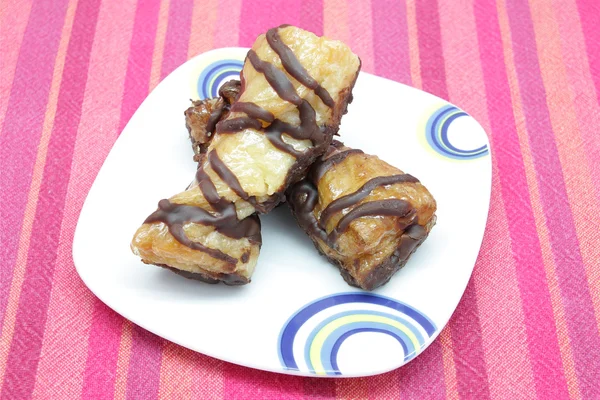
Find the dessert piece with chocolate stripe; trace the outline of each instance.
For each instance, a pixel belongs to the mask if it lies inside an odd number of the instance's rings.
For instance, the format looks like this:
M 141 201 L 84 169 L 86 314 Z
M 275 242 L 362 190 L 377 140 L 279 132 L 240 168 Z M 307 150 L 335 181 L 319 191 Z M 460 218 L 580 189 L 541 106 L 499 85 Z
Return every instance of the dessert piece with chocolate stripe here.
M 328 150 L 311 168 L 308 177 L 292 186 L 288 191 L 288 203 L 299 225 L 310 237 L 319 251 L 340 268 L 342 276 L 350 285 L 372 290 L 386 283 L 406 263 L 410 256 L 427 237 L 436 220 L 436 202 L 428 190 L 414 177 L 394 167 L 375 156 L 365 154 L 359 150 L 349 148 L 335 140 Z
M 221 118 L 199 152 L 199 167 L 195 180 L 186 191 L 159 202 L 159 208 L 147 218 L 135 234 L 131 244 L 132 251 L 146 263 L 169 267 L 187 276 L 213 282 L 220 281 L 230 284 L 248 283 L 255 267 L 260 248 L 260 223 L 254 213 L 266 213 L 282 201 L 288 185 L 303 179 L 309 166 L 328 148 L 352 97 L 351 92 L 360 69 L 360 60 L 345 44 L 322 37 L 292 26 L 281 26 L 259 36 L 248 54 L 242 71 L 240 92 L 225 117 L 211 113 L 207 133 L 213 122 Z
M 225 83 L 219 90 L 219 97 L 200 100 L 192 100 L 192 105 L 184 112 L 186 124 L 194 153 L 194 160 L 198 162 L 201 154 L 205 153 L 209 143 L 213 136 L 217 123 L 228 116 L 231 106 L 235 101 L 239 95 L 241 88 L 241 82 L 238 80 L 232 80 Z

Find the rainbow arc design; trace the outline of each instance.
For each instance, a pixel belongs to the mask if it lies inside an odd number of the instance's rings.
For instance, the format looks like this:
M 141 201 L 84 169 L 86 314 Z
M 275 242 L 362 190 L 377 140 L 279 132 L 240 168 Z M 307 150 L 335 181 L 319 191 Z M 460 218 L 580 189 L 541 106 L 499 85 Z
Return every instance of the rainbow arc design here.
M 287 369 L 314 373 L 318 375 L 343 375 L 338 364 L 338 356 L 346 339 L 352 336 L 366 332 L 377 333 L 389 336 L 396 340 L 402 349 L 404 363 L 408 362 L 427 346 L 437 331 L 435 324 L 423 314 L 411 306 L 390 298 L 370 293 L 359 293 L 354 292 L 331 295 L 306 305 L 296 312 L 285 324 L 280 334 L 278 345 L 279 358 L 282 366 Z M 311 330 L 304 343 L 296 343 L 300 338 L 299 332 L 308 328 Z M 298 357 L 302 357 L 306 367 L 298 365 Z M 298 348 L 303 348 L 303 354 L 299 354 Z
M 458 160 L 470 160 L 479 158 L 489 154 L 489 150 L 487 144 L 473 149 L 461 149 L 451 142 L 448 134 L 450 125 L 457 119 L 463 117 L 470 117 L 467 113 L 452 105 L 445 105 L 435 111 L 428 119 L 425 128 L 426 139 L 431 148 L 439 154 L 446 157 Z
M 232 79 L 239 79 L 239 74 L 243 67 L 243 60 L 235 59 L 222 59 L 213 62 L 203 69 L 197 81 L 197 89 L 200 99 L 210 98 L 218 96 L 218 90 L 221 84 Z

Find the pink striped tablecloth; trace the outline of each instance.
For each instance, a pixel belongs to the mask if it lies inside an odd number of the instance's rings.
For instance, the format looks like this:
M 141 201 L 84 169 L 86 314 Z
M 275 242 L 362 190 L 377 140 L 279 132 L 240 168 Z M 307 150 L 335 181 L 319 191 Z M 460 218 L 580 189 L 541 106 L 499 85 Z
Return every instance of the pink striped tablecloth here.
M 290 398 L 451 399 L 600 398 L 600 3 L 594 0 L 324 0 L 318 1 L 284 0 L 0 0 L 0 398 L 5 399 L 187 398 L 270 399 Z M 345 41 L 361 56 L 364 70 L 429 91 L 458 105 L 480 121 L 490 136 L 494 156 L 492 200 L 487 230 L 473 276 L 453 318 L 430 348 L 408 366 L 386 374 L 362 379 L 310 379 L 255 371 L 197 354 L 148 333 L 116 314 L 93 296 L 77 276 L 71 256 L 73 234 L 84 199 L 111 146 L 140 103 L 158 82 L 189 57 L 216 47 L 250 45 L 258 34 L 281 23 L 289 23 Z

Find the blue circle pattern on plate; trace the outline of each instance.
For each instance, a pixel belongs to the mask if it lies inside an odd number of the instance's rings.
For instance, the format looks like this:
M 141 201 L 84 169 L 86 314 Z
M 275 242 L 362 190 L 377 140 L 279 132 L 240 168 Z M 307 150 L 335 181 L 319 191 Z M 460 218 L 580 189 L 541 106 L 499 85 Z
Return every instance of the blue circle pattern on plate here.
M 448 136 L 448 130 L 453 121 L 461 117 L 470 117 L 467 113 L 452 105 L 445 105 L 434 112 L 429 118 L 426 125 L 426 136 L 428 144 L 438 153 L 446 157 L 459 160 L 469 160 L 479 158 L 489 154 L 489 150 L 487 144 L 474 149 L 460 149 L 451 143 Z
M 218 90 L 221 84 L 230 79 L 239 79 L 239 74 L 243 67 L 243 61 L 234 59 L 226 59 L 216 61 L 207 66 L 200 74 L 197 84 L 198 93 L 201 99 L 216 97 L 218 96 Z
M 304 325 L 319 312 L 339 305 L 353 303 L 357 308 L 336 313 L 328 317 L 315 326 L 304 344 L 304 356 L 309 372 L 322 375 L 343 375 L 339 369 L 337 359 L 341 345 L 350 336 L 364 332 L 374 332 L 388 335 L 398 341 L 403 350 L 405 363 L 415 357 L 426 345 L 437 329 L 435 325 L 426 315 L 406 304 L 384 296 L 367 293 L 350 292 L 331 295 L 317 300 L 306 305 L 292 315 L 281 330 L 278 343 L 278 352 L 281 365 L 286 369 L 300 371 L 293 349 L 297 334 Z M 364 304 L 382 306 L 381 311 L 363 309 Z M 384 311 L 387 307 L 391 312 Z

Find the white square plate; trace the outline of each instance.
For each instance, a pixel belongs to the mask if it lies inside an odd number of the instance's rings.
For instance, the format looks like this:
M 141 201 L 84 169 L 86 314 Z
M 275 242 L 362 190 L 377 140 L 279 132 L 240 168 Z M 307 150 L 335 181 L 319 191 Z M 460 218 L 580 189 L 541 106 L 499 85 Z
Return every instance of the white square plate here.
M 92 187 L 80 215 L 73 246 L 73 256 L 78 273 L 90 290 L 111 308 L 147 330 L 190 349 L 233 363 L 271 371 L 312 376 L 363 376 L 381 373 L 401 366 L 423 351 L 445 326 L 463 294 L 477 258 L 487 218 L 491 186 L 491 159 L 487 135 L 475 120 L 457 108 L 435 96 L 383 78 L 361 72 L 354 90 L 354 100 L 342 122 L 339 138 L 349 146 L 374 154 L 420 179 L 438 201 L 437 224 L 426 241 L 390 283 L 371 293 L 347 286 L 336 268 L 317 253 L 308 237 L 297 227 L 285 205 L 262 217 L 263 248 L 251 284 L 240 287 L 212 285 L 186 279 L 161 268 L 145 265 L 131 253 L 129 244 L 134 232 L 160 201 L 186 188 L 196 171 L 183 114 L 191 99 L 215 96 L 220 84 L 238 76 L 247 48 L 223 48 L 197 56 L 174 71 L 142 103 L 114 145 Z

